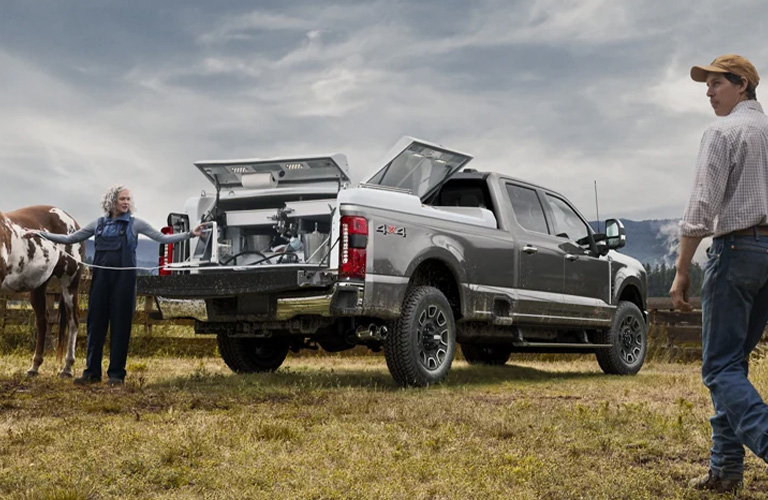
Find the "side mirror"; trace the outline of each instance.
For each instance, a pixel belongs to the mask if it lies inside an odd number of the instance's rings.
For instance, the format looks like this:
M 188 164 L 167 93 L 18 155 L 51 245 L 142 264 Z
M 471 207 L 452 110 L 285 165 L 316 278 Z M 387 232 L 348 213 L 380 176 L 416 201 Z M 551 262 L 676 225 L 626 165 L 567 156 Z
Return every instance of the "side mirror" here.
M 625 229 L 622 223 L 617 219 L 608 219 L 605 223 L 605 244 L 610 249 L 616 249 L 624 247 L 626 243 L 626 238 Z

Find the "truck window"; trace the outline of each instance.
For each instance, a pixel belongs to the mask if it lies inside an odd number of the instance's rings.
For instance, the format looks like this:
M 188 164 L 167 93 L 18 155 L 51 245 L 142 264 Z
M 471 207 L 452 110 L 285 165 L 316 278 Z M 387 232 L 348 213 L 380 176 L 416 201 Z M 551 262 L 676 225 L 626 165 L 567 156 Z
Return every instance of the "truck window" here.
M 524 228 L 531 231 L 548 234 L 549 232 L 547 223 L 543 208 L 535 190 L 512 184 L 507 184 L 507 188 L 515 217 L 518 223 Z
M 482 186 L 446 185 L 441 191 L 436 204 L 438 206 L 452 206 L 473 207 L 488 208 L 485 201 L 485 196 L 483 192 Z
M 559 236 L 565 236 L 571 240 L 577 241 L 589 234 L 587 226 L 571 206 L 563 200 L 547 193 L 547 198 L 552 208 L 554 216 L 554 222 Z

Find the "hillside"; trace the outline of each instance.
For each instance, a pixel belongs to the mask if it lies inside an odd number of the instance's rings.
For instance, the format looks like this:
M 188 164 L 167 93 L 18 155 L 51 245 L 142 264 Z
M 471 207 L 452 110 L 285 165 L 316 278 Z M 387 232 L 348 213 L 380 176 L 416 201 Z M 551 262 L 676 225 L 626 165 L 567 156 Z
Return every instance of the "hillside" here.
M 625 227 L 627 238 L 626 246 L 619 251 L 635 258 L 644 264 L 649 262 L 653 267 L 657 264 L 666 263 L 668 267 L 673 264 L 676 257 L 679 239 L 678 232 L 678 219 L 645 220 L 637 221 L 621 219 Z

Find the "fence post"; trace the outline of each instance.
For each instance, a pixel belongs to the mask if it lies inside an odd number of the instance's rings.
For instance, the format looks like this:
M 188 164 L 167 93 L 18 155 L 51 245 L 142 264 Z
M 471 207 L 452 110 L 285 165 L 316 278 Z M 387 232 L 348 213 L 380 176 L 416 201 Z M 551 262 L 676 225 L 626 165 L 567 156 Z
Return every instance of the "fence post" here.
M 151 335 L 151 329 L 152 327 L 150 323 L 150 319 L 149 315 L 153 309 L 153 297 L 149 296 L 144 296 L 144 332 L 147 336 Z
M 46 319 L 46 331 L 45 348 L 47 352 L 54 348 L 54 337 L 53 332 L 54 326 L 58 328 L 58 324 L 56 312 L 57 312 L 56 306 L 60 294 L 56 293 L 46 293 L 46 311 L 45 315 Z
M 5 333 L 6 318 L 7 306 L 7 302 L 8 300 L 6 296 L 0 295 L 0 333 Z

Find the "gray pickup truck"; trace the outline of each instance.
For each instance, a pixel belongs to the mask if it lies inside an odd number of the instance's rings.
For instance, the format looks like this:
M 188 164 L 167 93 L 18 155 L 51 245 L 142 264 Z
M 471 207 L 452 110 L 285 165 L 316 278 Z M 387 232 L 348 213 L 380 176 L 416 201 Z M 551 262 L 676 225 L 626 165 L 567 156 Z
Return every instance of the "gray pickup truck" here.
M 237 373 L 277 370 L 290 351 L 321 348 L 334 353 L 361 345 L 383 351 L 392 377 L 401 386 L 423 386 L 442 382 L 453 362 L 457 343 L 469 364 L 503 365 L 514 352 L 594 353 L 603 372 L 610 374 L 636 374 L 643 364 L 647 349 L 646 274 L 640 262 L 614 251 L 625 244 L 624 228 L 618 220 L 606 220 L 603 232 L 597 233 L 565 197 L 549 189 L 501 174 L 465 169 L 472 156 L 406 136 L 385 157 L 382 168 L 358 186 L 351 188 L 346 158 L 338 154 L 313 157 L 208 161 L 195 164 L 216 190 L 188 200 L 184 213 L 170 214 L 168 231 L 182 231 L 200 220 L 208 229 L 194 241 L 161 248 L 161 275 L 139 277 L 139 291 L 155 296 L 162 318 L 194 317 L 196 333 L 217 335 L 219 351 L 226 364 Z

